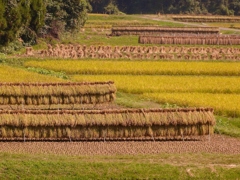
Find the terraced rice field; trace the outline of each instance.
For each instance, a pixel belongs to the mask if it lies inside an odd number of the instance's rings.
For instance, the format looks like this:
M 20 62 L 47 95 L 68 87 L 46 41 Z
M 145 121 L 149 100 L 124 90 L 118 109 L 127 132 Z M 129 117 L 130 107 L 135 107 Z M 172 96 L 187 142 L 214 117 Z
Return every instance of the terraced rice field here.
M 240 70 L 240 63 L 234 62 L 171 62 L 139 61 L 57 61 L 51 60 L 53 61 L 30 61 L 25 64 L 26 67 L 36 67 L 58 71 L 63 71 L 71 75 L 71 79 L 78 82 L 85 81 L 104 81 L 111 80 L 115 82 L 118 90 L 123 92 L 137 94 L 141 94 L 143 98 L 150 99 L 156 102 L 175 104 L 186 107 L 191 106 L 206 107 L 214 107 L 216 114 L 225 115 L 233 117 L 240 117 L 240 108 L 239 104 L 240 100 L 240 78 L 239 74 Z
M 119 90 L 128 93 L 140 94 L 145 93 L 178 93 L 188 92 L 209 93 L 216 93 L 220 94 L 221 93 L 225 94 L 236 93 L 236 94 L 240 93 L 240 87 L 238 86 L 240 81 L 240 77 L 234 76 L 233 77 L 221 76 L 213 77 L 215 76 L 175 76 L 165 75 L 161 76 L 147 75 L 141 75 L 137 76 L 133 75 L 96 75 L 98 76 L 92 75 L 75 75 L 71 78 L 76 81 L 94 81 L 98 79 L 102 81 L 109 79 L 115 82 Z
M 153 99 L 157 102 L 161 103 L 165 102 L 178 104 L 180 106 L 198 106 L 196 107 L 203 106 L 214 107 L 215 111 L 215 114 L 219 114 L 225 116 L 236 117 L 240 117 L 240 108 L 239 104 L 240 100 L 240 94 L 224 94 L 200 93 L 196 93 L 193 92 L 189 93 L 147 93 L 142 95 L 147 98 Z
M 197 141 L 188 141 L 184 139 L 177 141 L 162 141 L 155 141 L 151 137 L 146 141 L 112 141 L 103 139 L 99 142 L 94 141 L 90 142 L 81 141 L 75 142 L 67 142 L 71 140 L 67 138 L 65 142 L 23 142 L 23 136 L 20 142 L 0 142 L 0 179 L 18 179 L 23 177 L 35 179 L 60 178 L 64 179 L 69 177 L 83 179 L 98 179 L 102 177 L 119 179 L 152 179 L 207 179 L 239 179 L 239 162 L 240 146 L 239 139 L 216 134 L 203 137 Z M 231 119 L 230 117 L 240 117 L 239 103 L 240 99 L 240 64 L 236 62 L 188 62 L 184 59 L 183 62 L 149 61 L 97 60 L 77 60 L 73 61 L 67 60 L 46 60 L 31 61 L 27 59 L 24 67 L 18 68 L 0 65 L 0 81 L 11 82 L 60 82 L 65 80 L 49 76 L 41 75 L 30 71 L 41 73 L 46 69 L 55 71 L 50 73 L 66 72 L 70 81 L 80 82 L 85 81 L 115 81 L 118 91 L 126 93 L 129 99 L 134 96 L 127 93 L 134 94 L 138 97 L 160 103 L 185 107 L 194 106 L 212 106 L 217 114 L 225 115 L 228 117 L 217 117 L 217 123 L 215 127 L 215 132 L 222 133 L 238 137 L 240 132 L 239 119 Z M 133 36 L 117 37 L 108 37 L 105 32 L 110 33 L 108 28 L 120 23 L 126 25 L 156 25 L 160 22 L 138 19 L 133 16 L 125 16 L 91 15 L 85 27 L 87 33 L 81 32 L 80 36 L 65 36 L 64 43 L 72 42 L 90 45 L 109 45 L 114 46 L 137 45 L 137 37 Z M 114 104 L 110 106 L 104 104 L 104 109 L 115 108 L 122 108 Z M 175 26 L 175 23 L 161 22 L 161 25 L 166 26 Z M 59 105 L 55 104 L 53 108 L 59 112 Z M 103 109 L 94 105 L 89 108 Z M 38 106 L 32 108 L 38 110 L 43 107 Z M 3 110 L 10 107 L 4 105 Z M 24 131 L 21 126 L 20 132 Z
M 37 67 L 45 69 L 50 69 L 56 71 L 63 71 L 69 74 L 90 74 L 94 75 L 105 74 L 111 74 L 134 75 L 194 75 L 207 75 L 214 76 L 212 75 L 223 76 L 240 76 L 240 63 L 236 62 L 186 62 L 173 62 L 151 61 L 125 61 L 109 60 L 105 61 L 101 60 L 55 60 L 46 60 L 44 61 L 30 61 L 25 63 L 25 67 Z
M 31 72 L 29 72 L 23 69 L 17 68 L 12 67 L 4 65 L 0 65 L 0 78 L 1 82 L 64 82 L 64 80 L 58 78 L 46 76 L 47 75 L 41 75 L 37 73 Z

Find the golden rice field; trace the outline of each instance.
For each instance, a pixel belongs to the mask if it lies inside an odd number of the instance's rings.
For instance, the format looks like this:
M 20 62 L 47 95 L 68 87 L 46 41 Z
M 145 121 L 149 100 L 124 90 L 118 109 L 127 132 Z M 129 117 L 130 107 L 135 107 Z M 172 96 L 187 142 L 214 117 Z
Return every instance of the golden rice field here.
M 63 71 L 69 74 L 115 74 L 148 75 L 207 75 L 230 76 L 236 76 L 240 75 L 240 63 L 236 62 L 182 62 L 173 62 L 151 61 L 123 61 L 109 60 L 107 61 L 93 60 L 48 60 L 46 61 L 29 61 L 25 63 L 25 67 L 37 67 L 46 69 L 50 69 L 56 71 Z
M 161 103 L 177 104 L 177 105 L 189 107 L 189 106 L 204 107 L 213 107 L 218 114 L 232 116 L 240 116 L 240 105 L 239 107 L 240 97 L 239 91 L 240 83 L 240 77 L 233 77 L 195 76 L 138 76 L 116 75 L 100 75 L 96 76 L 84 75 L 76 75 L 71 78 L 76 81 L 89 81 L 110 79 L 115 81 L 118 90 L 129 93 L 133 93 L 142 94 L 143 97 Z
M 114 81 L 116 85 L 118 90 L 129 93 L 141 94 L 144 93 L 165 93 L 188 92 L 211 93 L 240 93 L 240 77 L 234 76 L 230 77 L 222 76 L 215 76 L 217 77 L 211 76 L 165 76 L 167 75 L 161 76 L 141 75 L 135 76 L 137 75 L 96 75 L 98 76 L 92 75 L 75 75 L 71 78 L 76 81 L 97 81 L 95 80 L 103 81 L 110 80 Z
M 33 72 L 29 72 L 23 69 L 10 67 L 11 66 L 1 65 L 0 66 L 0 81 L 3 82 L 60 82 L 64 81 L 64 80 L 57 78 L 49 76 L 43 75 L 38 74 Z
M 239 106 L 240 98 L 240 94 L 225 94 L 199 93 L 192 92 L 190 93 L 146 93 L 142 95 L 147 98 L 153 99 L 157 102 L 162 103 L 166 102 L 171 103 L 175 103 L 182 106 L 205 106 L 212 107 L 214 108 L 216 113 L 226 116 L 236 117 L 240 117 L 240 104 Z
M 51 60 L 53 61 L 30 61 L 25 63 L 25 67 L 37 67 L 59 71 L 63 71 L 72 75 L 71 77 L 73 81 L 106 81 L 110 80 L 115 82 L 118 91 L 129 93 L 140 94 L 145 98 L 162 103 L 176 104 L 182 106 L 213 107 L 218 114 L 230 116 L 240 116 L 240 108 L 239 104 L 240 100 L 240 63 L 232 62 L 167 62 L 145 61 L 94 61 L 90 60 L 84 61 L 65 61 L 61 60 L 57 61 Z

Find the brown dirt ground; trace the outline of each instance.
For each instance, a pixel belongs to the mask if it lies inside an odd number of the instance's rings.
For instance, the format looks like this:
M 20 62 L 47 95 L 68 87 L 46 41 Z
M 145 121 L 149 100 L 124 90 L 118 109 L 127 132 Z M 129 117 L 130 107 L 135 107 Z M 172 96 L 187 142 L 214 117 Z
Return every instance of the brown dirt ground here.
M 119 142 L 115 141 L 97 142 L 0 142 L 0 152 L 16 153 L 25 154 L 46 154 L 69 155 L 121 155 L 151 154 L 168 153 L 174 153 L 178 154 L 183 153 L 209 153 L 232 154 L 240 154 L 240 139 L 219 135 L 215 135 L 210 137 L 210 142 L 208 137 L 205 137 L 198 141 L 155 141 L 157 142 L 149 141 L 123 141 Z

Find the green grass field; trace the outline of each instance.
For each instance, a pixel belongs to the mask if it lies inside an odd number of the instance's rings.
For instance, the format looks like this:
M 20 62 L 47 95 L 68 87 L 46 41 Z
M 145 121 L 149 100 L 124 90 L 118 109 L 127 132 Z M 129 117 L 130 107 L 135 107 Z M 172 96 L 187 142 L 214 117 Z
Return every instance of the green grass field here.
M 215 127 L 215 133 L 240 138 L 240 87 L 240 62 L 169 62 L 113 60 L 59 60 L 20 58 L 0 54 L 0 82 L 39 82 L 84 81 L 114 80 L 118 89 L 116 103 L 124 107 L 147 108 L 164 108 L 198 106 L 210 106 L 215 108 L 217 123 Z M 0 179 L 223 179 L 240 179 L 240 154 L 235 155 L 196 153 L 181 153 L 177 154 L 169 153 L 150 155 L 111 155 L 79 156 L 31 153 L 23 154 L 9 152 L 0 152 Z M 115 16 L 90 14 L 87 22 L 83 31 L 76 34 L 64 34 L 61 41 L 54 40 L 54 43 L 78 43 L 88 45 L 109 45 L 113 46 L 138 45 L 138 36 L 107 37 L 113 25 L 156 25 L 178 27 L 187 26 L 183 24 L 145 19 L 137 15 L 127 15 Z M 36 45 L 34 49 L 46 48 L 47 41 L 40 40 L 40 44 Z
M 177 23 L 161 21 L 150 20 L 148 19 L 144 19 L 138 15 L 117 15 L 97 14 L 91 14 L 91 12 L 88 16 L 88 20 L 85 25 L 85 28 L 110 28 L 113 26 L 135 26 L 154 25 L 159 25 L 169 27 L 181 27 L 185 26 L 185 25 Z
M 115 36 L 110 37 L 111 31 L 112 26 L 140 26 L 153 25 L 169 27 L 181 27 L 185 26 L 185 25 L 177 23 L 161 21 L 157 21 L 148 19 L 145 19 L 137 15 L 111 15 L 93 14 L 89 14 L 88 19 L 84 27 L 84 31 L 74 35 L 70 34 L 64 34 L 62 37 L 62 42 L 65 43 L 77 43 L 87 45 L 106 45 L 117 46 L 132 45 L 134 46 L 139 45 L 138 42 L 138 36 L 129 36 L 113 37 Z
M 239 155 L 198 154 L 177 154 L 141 155 L 131 156 L 133 155 L 93 156 L 82 156 L 78 157 L 61 155 L 54 155 L 18 154 L 0 153 L 0 178 L 3 179 L 177 179 L 181 180 L 188 179 L 217 179 L 221 180 L 230 179 L 236 179 L 240 176 Z M 229 162 L 230 162 L 236 165 L 229 166 Z M 211 164 L 208 164 L 209 160 L 211 160 Z

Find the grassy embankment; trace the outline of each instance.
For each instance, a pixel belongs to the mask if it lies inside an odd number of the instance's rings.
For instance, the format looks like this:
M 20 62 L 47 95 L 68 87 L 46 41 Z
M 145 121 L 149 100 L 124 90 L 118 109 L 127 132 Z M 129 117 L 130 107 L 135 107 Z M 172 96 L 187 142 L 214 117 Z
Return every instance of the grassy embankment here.
M 171 154 L 149 155 L 141 155 L 133 156 L 129 155 L 121 156 L 123 155 L 107 156 L 85 156 L 75 157 L 60 155 L 23 155 L 4 153 L 0 153 L 0 178 L 3 179 L 78 179 L 155 179 L 217 179 L 221 180 L 230 179 L 236 179 L 240 176 L 239 155 L 198 154 Z

